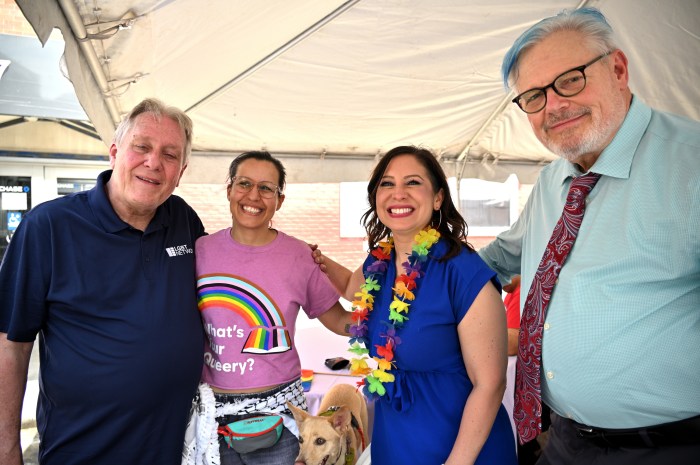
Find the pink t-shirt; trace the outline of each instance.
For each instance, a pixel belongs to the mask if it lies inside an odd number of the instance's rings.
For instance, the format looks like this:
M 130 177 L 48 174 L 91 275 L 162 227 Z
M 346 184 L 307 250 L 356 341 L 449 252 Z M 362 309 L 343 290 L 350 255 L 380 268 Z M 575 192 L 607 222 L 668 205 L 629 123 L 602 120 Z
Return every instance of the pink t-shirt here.
M 298 354 L 294 345 L 295 323 L 301 307 L 310 318 L 316 318 L 332 307 L 338 300 L 339 296 L 327 277 L 313 260 L 310 249 L 306 243 L 280 232 L 272 242 L 263 246 L 245 246 L 233 240 L 228 229 L 198 239 L 195 245 L 198 304 L 207 337 L 205 348 L 202 380 L 215 387 L 234 390 L 256 388 L 289 382 L 299 377 L 301 368 Z

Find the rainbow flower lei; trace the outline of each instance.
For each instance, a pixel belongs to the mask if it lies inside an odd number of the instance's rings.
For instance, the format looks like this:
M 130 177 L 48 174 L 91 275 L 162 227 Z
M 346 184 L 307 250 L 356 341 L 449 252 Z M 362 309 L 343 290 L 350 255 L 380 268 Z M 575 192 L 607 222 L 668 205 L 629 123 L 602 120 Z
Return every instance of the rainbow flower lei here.
M 385 332 L 380 333 L 380 337 L 384 339 L 384 345 L 375 345 L 378 356 L 372 357 L 378 366 L 373 370 L 367 363 L 369 350 L 368 327 L 366 322 L 373 308 L 375 293 L 381 289 L 377 279 L 386 272 L 393 247 L 393 239 L 380 243 L 370 254 L 377 259 L 367 267 L 368 275 L 359 292 L 355 293 L 356 300 L 352 300 L 353 324 L 350 328 L 350 350 L 356 357 L 351 359 L 350 371 L 352 375 L 365 376 L 359 383 L 368 398 L 376 398 L 386 394 L 385 383 L 393 383 L 396 377 L 389 371 L 396 366 L 394 359 L 394 348 L 402 342 L 396 332 L 408 318 L 410 302 L 414 300 L 417 287 L 417 280 L 423 276 L 425 272 L 420 270 L 427 259 L 430 248 L 439 240 L 440 234 L 435 229 L 429 228 L 420 232 L 415 236 L 411 254 L 402 265 L 405 270 L 403 274 L 396 278 L 393 289 L 394 295 L 390 308 L 389 320 L 381 323 L 387 327 Z

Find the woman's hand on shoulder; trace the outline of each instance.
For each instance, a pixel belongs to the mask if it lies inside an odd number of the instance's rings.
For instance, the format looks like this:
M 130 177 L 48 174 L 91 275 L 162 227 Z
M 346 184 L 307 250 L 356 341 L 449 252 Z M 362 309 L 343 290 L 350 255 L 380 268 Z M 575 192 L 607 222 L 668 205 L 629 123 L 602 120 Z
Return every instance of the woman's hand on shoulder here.
M 315 263 L 319 265 L 319 267 L 323 272 L 327 272 L 327 268 L 325 264 L 325 257 L 322 253 L 317 244 L 308 244 L 312 252 L 312 258 L 314 259 Z

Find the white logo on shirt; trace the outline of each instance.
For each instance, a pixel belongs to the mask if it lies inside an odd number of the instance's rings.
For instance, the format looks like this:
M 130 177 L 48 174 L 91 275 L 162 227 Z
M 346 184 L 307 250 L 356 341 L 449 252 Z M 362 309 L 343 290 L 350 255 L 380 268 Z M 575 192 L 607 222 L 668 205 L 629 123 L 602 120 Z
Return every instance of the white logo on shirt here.
M 181 246 L 167 247 L 165 249 L 167 253 L 170 257 L 172 257 L 189 254 L 193 254 L 193 249 L 189 247 L 186 245 L 179 245 Z

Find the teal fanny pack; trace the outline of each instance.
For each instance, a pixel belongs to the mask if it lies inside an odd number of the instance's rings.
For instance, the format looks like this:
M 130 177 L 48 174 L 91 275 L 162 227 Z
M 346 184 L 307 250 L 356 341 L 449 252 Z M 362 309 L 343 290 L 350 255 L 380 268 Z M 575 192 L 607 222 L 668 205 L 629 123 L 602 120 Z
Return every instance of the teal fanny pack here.
M 256 450 L 273 446 L 279 439 L 281 435 L 283 427 L 283 421 L 281 416 L 277 415 L 262 415 L 232 422 L 224 426 L 219 426 L 217 431 L 219 435 L 223 436 L 229 447 L 234 449 L 237 453 L 248 453 Z

